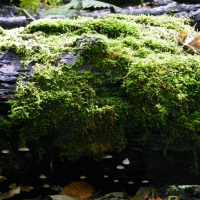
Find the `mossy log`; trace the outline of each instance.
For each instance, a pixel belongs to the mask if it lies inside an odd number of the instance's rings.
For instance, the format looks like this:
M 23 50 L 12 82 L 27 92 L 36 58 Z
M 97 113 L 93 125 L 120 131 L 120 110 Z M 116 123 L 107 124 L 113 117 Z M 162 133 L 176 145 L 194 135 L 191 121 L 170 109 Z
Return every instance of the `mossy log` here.
M 190 54 L 178 45 L 179 30 L 185 29 L 192 35 L 197 33 L 189 26 L 190 20 L 170 17 L 138 16 L 117 15 L 105 16 L 95 19 L 83 17 L 78 19 L 46 19 L 35 21 L 26 27 L 12 30 L 5 30 L 1 29 L 0 48 L 7 51 L 12 50 L 18 55 L 25 70 L 31 63 L 34 71 L 28 81 L 24 81 L 22 77 L 18 77 L 15 92 L 16 99 L 12 99 L 8 102 L 11 109 L 6 119 L 1 120 L 0 125 L 1 147 L 14 151 L 19 147 L 27 147 L 36 152 L 40 149 L 51 150 L 48 146 L 42 145 L 42 141 L 50 141 L 58 155 L 78 157 L 84 155 L 96 155 L 100 156 L 109 151 L 121 151 L 126 148 L 126 144 L 137 146 L 139 144 L 149 149 L 167 151 L 167 149 L 182 151 L 194 151 L 195 155 L 198 150 L 200 126 L 199 119 L 200 112 L 199 103 L 200 88 L 199 83 L 200 57 L 196 54 Z

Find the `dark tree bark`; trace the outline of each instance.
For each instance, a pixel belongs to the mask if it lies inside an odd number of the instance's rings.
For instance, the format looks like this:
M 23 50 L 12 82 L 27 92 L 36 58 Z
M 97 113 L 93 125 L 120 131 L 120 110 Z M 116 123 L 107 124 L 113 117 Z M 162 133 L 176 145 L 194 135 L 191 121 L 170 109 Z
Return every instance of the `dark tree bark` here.
M 188 4 L 178 4 L 175 2 L 173 3 L 171 3 L 165 6 L 161 6 L 153 8 L 148 9 L 144 8 L 139 9 L 127 10 L 115 10 L 114 8 L 110 9 L 112 13 L 128 14 L 135 15 L 143 14 L 148 15 L 146 14 L 153 15 L 161 15 L 169 13 L 187 12 L 194 11 L 200 9 L 200 4 L 186 5 Z
M 122 5 L 135 4 L 139 4 L 142 2 L 139 0 L 101 0 L 104 2 L 120 6 Z M 200 3 L 200 0 L 174 0 L 179 3 L 192 4 L 196 4 Z M 158 1 L 162 1 L 163 2 L 168 0 L 156 0 Z M 148 0 L 144 0 L 144 2 L 151 2 Z
M 16 88 L 16 83 L 17 79 L 19 76 L 24 77 L 23 79 L 24 81 L 28 81 L 30 76 L 33 72 L 32 64 L 30 63 L 28 67 L 24 68 L 20 61 L 22 61 L 18 58 L 16 53 L 11 51 L 3 51 L 0 55 L 0 119 L 2 115 L 2 114 L 6 114 L 10 108 L 8 104 L 7 105 L 7 101 L 15 98 L 14 91 Z
M 2 28 L 9 29 L 18 27 L 25 26 L 29 23 L 26 17 L 25 16 L 22 16 L 18 17 L 0 17 L 0 25 Z
M 200 2 L 200 0 L 175 0 L 179 3 L 183 3 L 190 4 L 199 4 Z

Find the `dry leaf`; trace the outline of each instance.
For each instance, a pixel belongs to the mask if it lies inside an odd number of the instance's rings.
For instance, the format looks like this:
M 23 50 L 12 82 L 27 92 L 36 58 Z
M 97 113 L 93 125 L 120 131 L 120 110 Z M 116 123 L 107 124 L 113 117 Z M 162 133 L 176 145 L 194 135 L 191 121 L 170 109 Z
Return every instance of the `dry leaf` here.
M 20 186 L 17 187 L 6 192 L 1 195 L 0 196 L 0 200 L 7 199 L 15 195 L 16 194 L 20 194 Z
M 190 44 L 194 49 L 196 51 L 198 51 L 200 48 L 200 35 L 196 35 L 193 40 L 192 40 Z
M 159 197 L 155 198 L 152 198 L 152 200 L 164 200 Z
M 91 185 L 85 182 L 81 181 L 76 181 L 74 182 L 73 182 L 63 188 L 59 193 L 59 195 L 69 195 L 81 200 L 87 199 L 88 198 L 92 196 L 94 191 L 94 187 Z
M 185 30 L 181 30 L 180 33 L 179 38 L 179 42 L 182 46 L 185 40 L 188 35 L 188 32 Z
M 200 46 L 200 35 L 198 34 L 195 36 L 189 36 L 187 31 L 183 30 L 181 30 L 180 33 L 179 39 L 179 43 L 190 52 L 192 53 L 196 53 L 199 54 Z

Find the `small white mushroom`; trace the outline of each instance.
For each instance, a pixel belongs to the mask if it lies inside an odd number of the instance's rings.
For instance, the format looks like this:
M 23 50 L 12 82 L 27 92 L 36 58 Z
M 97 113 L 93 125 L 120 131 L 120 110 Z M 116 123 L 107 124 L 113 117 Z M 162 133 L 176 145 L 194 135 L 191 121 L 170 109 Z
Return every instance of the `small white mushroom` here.
M 50 189 L 56 191 L 60 191 L 62 188 L 58 185 L 50 185 Z
M 6 154 L 10 153 L 10 150 L 4 149 L 6 150 L 2 150 L 2 153 Z
M 29 190 L 33 190 L 35 188 L 32 186 L 28 186 Z
M 50 185 L 46 183 L 41 187 L 48 188 L 49 188 Z
M 29 186 L 22 186 L 21 185 L 20 190 L 26 192 L 30 192 Z
M 9 188 L 13 189 L 17 187 L 16 183 L 11 183 L 9 186 Z
M 25 191 L 25 189 L 22 185 L 20 188 L 20 191 Z
M 107 155 L 103 156 L 103 158 L 108 159 L 114 157 L 111 155 Z
M 127 157 L 125 160 L 124 159 L 122 163 L 126 165 L 129 165 L 130 163 L 129 159 Z
M 42 174 L 38 177 L 41 179 L 46 179 L 46 176 L 43 174 Z
M 114 182 L 115 183 L 119 182 L 119 180 L 117 179 L 115 179 Z
M 1 181 L 8 179 L 4 176 L 0 175 L 0 181 Z
M 105 175 L 102 177 L 107 178 L 108 178 L 108 175 Z
M 144 180 L 140 183 L 149 183 L 149 181 L 148 180 Z
M 120 165 L 119 165 L 115 168 L 120 169 L 124 169 L 124 166 Z
M 79 179 L 85 179 L 87 177 L 83 175 L 79 177 L 81 178 Z
M 128 184 L 135 184 L 131 181 L 129 181 Z
M 18 151 L 20 151 L 24 152 L 29 151 L 29 148 L 23 147 L 25 148 L 19 148 Z

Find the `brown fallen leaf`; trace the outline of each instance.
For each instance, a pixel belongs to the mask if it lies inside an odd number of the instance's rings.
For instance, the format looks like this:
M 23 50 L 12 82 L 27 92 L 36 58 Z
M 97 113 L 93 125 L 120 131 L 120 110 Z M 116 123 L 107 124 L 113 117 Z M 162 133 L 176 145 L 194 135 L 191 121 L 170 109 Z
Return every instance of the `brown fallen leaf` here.
M 186 30 L 182 30 L 180 31 L 179 40 L 179 44 L 183 45 L 182 47 L 186 49 L 187 49 L 187 51 L 191 53 L 195 53 L 200 54 L 200 35 L 198 33 L 194 36 L 189 36 L 187 31 Z
M 179 40 L 179 44 L 183 45 L 185 40 L 188 35 L 188 32 L 186 30 L 182 30 L 180 31 Z
M 152 200 L 164 200 L 159 197 L 155 198 L 152 198 Z
M 14 196 L 16 194 L 20 194 L 20 186 L 17 187 L 6 192 L 1 195 L 0 196 L 0 200 L 7 199 Z
M 194 52 L 198 52 L 200 49 L 200 35 L 196 35 L 192 41 L 191 41 L 190 45 L 193 47 L 194 51 Z
M 63 188 L 59 193 L 59 195 L 69 195 L 81 200 L 87 199 L 88 198 L 92 196 L 93 196 L 94 188 L 93 186 L 83 181 L 77 181 L 73 182 Z

